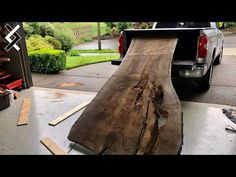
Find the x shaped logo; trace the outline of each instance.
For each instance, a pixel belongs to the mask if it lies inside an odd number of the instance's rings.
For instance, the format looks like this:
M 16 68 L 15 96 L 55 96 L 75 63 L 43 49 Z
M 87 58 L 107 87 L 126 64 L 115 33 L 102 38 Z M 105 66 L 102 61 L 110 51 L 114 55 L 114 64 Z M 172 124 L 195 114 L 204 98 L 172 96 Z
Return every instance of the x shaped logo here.
M 16 43 L 22 38 L 20 36 L 16 31 L 21 27 L 18 25 L 13 28 L 8 24 L 6 24 L 5 27 L 9 32 L 9 33 L 5 38 L 9 43 L 5 48 L 5 50 L 8 52 L 13 46 L 18 52 L 20 49 L 17 45 Z M 11 38 L 13 35 L 13 39 Z

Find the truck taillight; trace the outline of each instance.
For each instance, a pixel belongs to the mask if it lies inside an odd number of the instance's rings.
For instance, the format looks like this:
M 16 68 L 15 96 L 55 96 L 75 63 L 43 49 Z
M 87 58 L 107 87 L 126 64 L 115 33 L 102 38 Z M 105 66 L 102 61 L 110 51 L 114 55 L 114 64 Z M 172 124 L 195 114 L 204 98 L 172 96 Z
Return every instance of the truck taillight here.
M 123 56 L 123 51 L 124 43 L 123 45 L 124 41 L 123 35 L 120 35 L 118 39 L 118 49 L 121 56 Z
M 205 58 L 207 54 L 207 44 L 208 40 L 206 36 L 202 35 L 199 37 L 198 55 L 198 58 Z

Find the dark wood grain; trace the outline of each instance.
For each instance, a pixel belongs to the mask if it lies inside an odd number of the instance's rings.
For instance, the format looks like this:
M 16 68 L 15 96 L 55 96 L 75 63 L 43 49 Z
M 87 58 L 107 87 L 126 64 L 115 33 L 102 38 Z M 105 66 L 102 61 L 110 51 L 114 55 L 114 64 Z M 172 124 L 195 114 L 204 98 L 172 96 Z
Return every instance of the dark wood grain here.
M 97 154 L 179 154 L 182 144 L 182 125 L 181 106 L 178 98 L 172 85 L 171 78 L 171 63 L 177 40 L 176 38 L 134 38 L 131 43 L 128 51 L 122 63 L 118 69 L 107 82 L 72 127 L 68 137 L 69 140 L 80 144 L 88 148 Z

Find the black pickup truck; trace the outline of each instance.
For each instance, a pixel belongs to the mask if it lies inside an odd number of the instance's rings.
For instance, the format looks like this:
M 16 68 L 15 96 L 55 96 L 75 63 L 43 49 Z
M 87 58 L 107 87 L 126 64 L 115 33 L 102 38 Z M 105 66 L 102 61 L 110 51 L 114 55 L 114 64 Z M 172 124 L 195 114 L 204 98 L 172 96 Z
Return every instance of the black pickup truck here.
M 206 91 L 210 88 L 211 80 L 213 72 L 213 64 L 220 64 L 222 59 L 223 51 L 223 46 L 224 38 L 223 34 L 219 29 L 217 22 L 155 22 L 152 29 L 128 29 L 123 31 L 120 36 L 118 40 L 119 53 L 121 58 L 117 60 L 112 61 L 112 64 L 119 65 L 124 57 L 134 36 L 164 37 L 170 37 L 168 36 L 178 37 L 178 41 L 173 55 L 172 76 L 174 78 L 192 80 L 196 81 L 198 86 L 201 91 Z

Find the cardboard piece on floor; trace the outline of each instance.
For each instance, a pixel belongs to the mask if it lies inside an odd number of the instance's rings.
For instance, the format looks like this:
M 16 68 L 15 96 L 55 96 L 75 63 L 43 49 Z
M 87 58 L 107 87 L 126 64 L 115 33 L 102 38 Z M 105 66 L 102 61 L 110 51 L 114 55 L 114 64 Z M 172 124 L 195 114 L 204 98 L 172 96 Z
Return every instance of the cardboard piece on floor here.
M 63 150 L 54 142 L 53 141 L 51 138 L 47 137 L 43 139 L 40 141 L 50 152 L 52 152 L 53 155 L 67 155 L 67 153 Z
M 75 107 L 71 110 L 60 116 L 53 120 L 49 122 L 49 125 L 54 126 L 58 124 L 66 119 L 70 116 L 82 109 L 87 106 L 90 102 L 84 102 L 79 105 L 80 106 Z
M 20 125 L 24 125 L 28 124 L 29 115 L 30 111 L 31 103 L 31 99 L 24 99 L 22 106 L 22 107 L 18 123 L 17 125 L 19 126 Z

